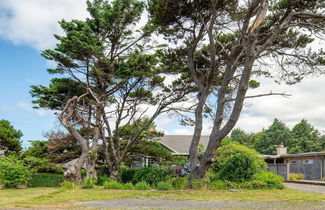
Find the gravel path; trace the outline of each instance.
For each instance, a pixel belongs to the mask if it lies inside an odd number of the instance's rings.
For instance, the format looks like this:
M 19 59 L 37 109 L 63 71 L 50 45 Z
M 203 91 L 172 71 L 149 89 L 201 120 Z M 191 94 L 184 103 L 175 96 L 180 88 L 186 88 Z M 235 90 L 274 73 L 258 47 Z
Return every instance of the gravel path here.
M 119 199 L 117 200 L 102 200 L 86 202 L 82 202 L 74 203 L 73 205 L 88 207 L 97 208 L 111 208 L 134 209 L 141 209 L 145 208 L 150 209 L 325 209 L 325 203 L 298 203 L 298 204 L 286 202 L 238 202 L 234 201 L 224 202 L 211 201 L 207 202 L 191 201 L 178 201 L 174 200 L 152 199 Z
M 325 194 L 325 186 L 317 185 L 307 184 L 291 183 L 285 183 L 285 185 L 289 188 L 293 189 L 298 190 L 309 192 L 312 192 Z

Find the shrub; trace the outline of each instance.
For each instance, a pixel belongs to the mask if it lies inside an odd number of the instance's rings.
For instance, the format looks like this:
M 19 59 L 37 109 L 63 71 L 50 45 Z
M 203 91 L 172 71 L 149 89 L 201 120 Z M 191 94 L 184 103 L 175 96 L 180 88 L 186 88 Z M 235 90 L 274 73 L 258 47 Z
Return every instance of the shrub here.
M 240 184 L 240 188 L 247 189 L 251 189 L 249 190 L 256 189 L 268 189 L 267 187 L 267 183 L 259 180 L 255 180 L 251 181 L 248 181 Z
M 132 182 L 134 178 L 135 172 L 136 174 L 137 169 L 128 168 L 127 166 L 122 166 L 120 170 L 118 179 L 121 183 L 125 183 Z
M 158 182 L 165 181 L 171 178 L 175 173 L 175 171 L 167 167 L 163 167 L 156 166 L 152 167 L 144 167 L 140 169 L 138 169 L 134 175 L 133 182 L 133 183 L 144 182 L 145 182 L 151 185 L 156 185 Z
M 265 172 L 261 173 L 254 175 L 253 179 L 259 181 L 265 182 L 266 184 L 266 188 L 269 189 L 284 189 L 284 186 L 283 181 L 284 181 L 283 177 L 277 175 L 271 172 Z
M 107 181 L 112 181 L 105 175 L 103 176 L 99 176 L 97 179 L 97 180 L 96 184 L 100 186 L 104 186 L 102 185 Z
M 235 155 L 239 153 L 243 153 L 253 157 L 255 164 L 258 168 L 258 171 L 261 172 L 266 170 L 267 166 L 264 160 L 256 151 L 245 146 L 241 145 L 238 143 L 229 143 L 229 144 L 219 147 L 216 152 L 216 158 L 215 156 L 216 161 L 215 163 L 211 165 L 211 167 L 212 171 L 216 173 L 220 171 L 221 169 L 231 156 Z
M 62 174 L 64 173 L 64 169 L 60 166 L 57 165 L 53 163 L 50 163 L 48 159 L 46 158 L 40 158 L 32 156 L 26 156 L 23 160 L 24 163 L 29 166 L 30 170 L 35 173 L 51 173 Z
M 210 170 L 207 172 L 208 179 L 209 177 L 210 182 L 215 182 L 219 180 L 220 180 L 219 174 L 214 172 Z
M 17 185 L 22 184 L 28 183 L 31 177 L 31 174 L 28 168 L 20 161 L 14 158 L 12 158 L 6 157 L 8 158 L 2 157 L 4 158 L 0 158 L 0 179 L 2 183 L 6 185 L 6 187 L 13 187 Z
M 207 189 L 209 182 L 210 181 L 206 178 L 202 179 L 197 179 L 191 180 L 191 182 L 192 188 L 197 190 L 202 189 Z
M 59 174 L 40 173 L 39 173 L 37 174 L 35 174 L 31 175 L 31 179 L 29 182 L 29 186 L 34 187 L 58 187 L 64 180 L 64 176 Z
M 303 180 L 304 179 L 304 175 L 302 174 L 298 174 L 293 173 L 289 174 L 289 180 L 293 181 L 296 180 Z
M 106 181 L 103 186 L 104 186 L 105 189 L 123 189 L 123 185 L 120 183 L 116 181 Z
M 136 184 L 135 187 L 136 190 L 147 190 L 151 189 L 150 185 L 145 182 L 140 182 Z
M 167 181 L 162 181 L 164 182 L 160 182 L 157 184 L 157 188 L 155 189 L 160 190 L 172 190 L 173 188 L 172 183 L 171 183 Z
M 84 189 L 90 189 L 94 188 L 97 181 L 96 179 L 88 177 L 86 177 L 83 181 L 83 183 L 81 187 Z
M 174 177 L 168 180 L 171 184 L 172 184 L 173 188 L 178 190 L 181 189 L 185 189 L 187 188 L 189 184 L 188 179 L 188 177 Z
M 129 182 L 130 183 L 127 183 L 123 184 L 122 189 L 127 190 L 134 190 L 135 188 L 133 184 Z
M 74 182 L 69 181 L 65 181 L 61 183 L 60 187 L 65 190 L 75 189 L 78 185 Z
M 260 172 L 260 167 L 256 161 L 255 162 L 254 156 L 250 155 L 246 153 L 240 153 L 233 155 L 223 164 L 219 173 L 219 175 L 221 179 L 230 181 L 235 182 L 241 182 L 248 181 L 252 180 L 253 176 L 259 172 Z

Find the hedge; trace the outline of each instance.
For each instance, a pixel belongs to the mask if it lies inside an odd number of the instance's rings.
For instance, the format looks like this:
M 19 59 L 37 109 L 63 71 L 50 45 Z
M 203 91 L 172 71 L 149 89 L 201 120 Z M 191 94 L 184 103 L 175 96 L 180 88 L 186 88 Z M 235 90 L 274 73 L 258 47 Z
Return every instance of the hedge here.
M 64 176 L 60 174 L 53 174 L 43 173 L 39 173 L 37 174 L 33 174 L 29 183 L 29 186 L 34 187 L 56 187 L 60 185 L 64 180 Z

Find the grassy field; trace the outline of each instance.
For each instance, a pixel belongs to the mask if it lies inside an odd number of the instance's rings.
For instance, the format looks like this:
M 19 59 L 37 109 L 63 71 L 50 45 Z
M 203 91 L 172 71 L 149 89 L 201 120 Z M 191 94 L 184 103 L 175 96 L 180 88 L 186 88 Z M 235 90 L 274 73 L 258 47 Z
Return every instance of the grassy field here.
M 12 189 L 0 190 L 0 208 L 13 207 L 56 208 L 70 208 L 69 203 L 81 201 L 102 200 L 125 198 L 152 198 L 152 197 L 164 199 L 181 200 L 212 201 L 263 201 L 268 202 L 275 201 L 298 202 L 306 203 L 311 202 L 325 202 L 325 195 L 305 192 L 288 189 L 280 190 L 257 190 L 234 192 L 219 190 L 220 191 L 200 190 L 168 191 L 155 191 L 157 190 L 143 191 L 92 189 L 79 189 L 66 190 L 58 188 L 29 188 L 25 189 Z

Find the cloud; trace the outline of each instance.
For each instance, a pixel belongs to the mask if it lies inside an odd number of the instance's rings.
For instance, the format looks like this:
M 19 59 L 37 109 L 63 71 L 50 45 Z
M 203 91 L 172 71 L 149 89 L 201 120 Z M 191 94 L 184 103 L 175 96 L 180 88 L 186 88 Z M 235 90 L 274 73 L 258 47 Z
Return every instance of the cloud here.
M 16 104 L 17 105 L 12 106 L 4 104 L 0 104 L 0 110 L 8 111 L 9 112 L 13 112 L 18 110 L 22 110 L 30 112 L 36 113 L 38 116 L 43 117 L 51 115 L 53 115 L 54 112 L 49 110 L 41 109 L 34 109 L 32 104 L 24 101 L 21 101 Z
M 248 95 L 251 95 L 263 93 L 276 92 L 292 94 L 288 99 L 280 96 L 273 96 L 250 99 L 246 100 L 245 106 L 242 114 L 236 126 L 252 132 L 260 131 L 263 127 L 267 127 L 272 123 L 274 118 L 277 118 L 285 123 L 290 127 L 292 127 L 303 119 L 307 120 L 314 126 L 321 131 L 325 131 L 325 96 L 323 88 L 325 81 L 325 77 L 320 77 L 318 78 L 307 78 L 300 83 L 293 86 L 283 85 L 278 85 L 272 82 L 271 80 L 263 79 L 261 84 L 261 88 L 251 91 L 250 90 Z
M 52 34 L 61 34 L 62 32 L 58 23 L 59 20 L 64 19 L 68 20 L 75 19 L 85 19 L 88 14 L 86 10 L 86 6 L 85 1 L 75 0 L 4 0 L 0 0 L 0 36 L 16 44 L 28 45 L 40 50 L 54 47 L 56 42 L 56 41 Z

